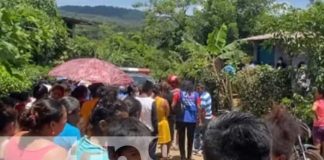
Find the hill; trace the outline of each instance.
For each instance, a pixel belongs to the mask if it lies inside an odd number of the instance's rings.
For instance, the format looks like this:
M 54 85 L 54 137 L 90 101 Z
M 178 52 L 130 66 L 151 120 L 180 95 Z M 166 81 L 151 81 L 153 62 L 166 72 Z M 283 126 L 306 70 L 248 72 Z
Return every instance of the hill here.
M 112 22 L 116 23 L 120 25 L 133 25 L 137 26 L 141 24 L 144 20 L 145 16 L 145 13 L 141 11 L 133 9 L 129 9 L 113 7 L 109 6 L 93 6 L 95 7 L 87 6 L 63 6 L 59 8 L 62 16 L 70 17 L 88 20 L 90 21 L 101 22 Z

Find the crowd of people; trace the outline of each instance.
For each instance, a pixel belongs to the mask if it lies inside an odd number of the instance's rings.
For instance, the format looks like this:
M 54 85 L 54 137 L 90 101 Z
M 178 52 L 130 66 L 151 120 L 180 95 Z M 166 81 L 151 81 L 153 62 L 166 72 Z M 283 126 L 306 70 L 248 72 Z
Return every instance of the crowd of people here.
M 138 150 L 131 146 L 125 146 L 115 149 L 110 148 L 106 141 L 99 137 L 156 137 L 149 145 L 148 150 L 149 156 L 153 159 L 169 159 L 170 149 L 179 148 L 180 160 L 191 159 L 193 154 L 200 154 L 206 160 L 288 160 L 291 155 L 299 133 L 299 122 L 283 107 L 275 107 L 271 113 L 262 119 L 258 118 L 251 114 L 239 112 L 230 112 L 217 117 L 213 114 L 212 105 L 212 98 L 203 83 L 195 84 L 191 81 L 180 81 L 177 76 L 171 74 L 166 81 L 157 84 L 147 81 L 140 86 L 116 87 L 99 84 L 77 84 L 67 80 L 62 80 L 53 84 L 42 80 L 33 88 L 32 97 L 27 93 L 14 93 L 0 100 L 0 159 L 9 160 L 56 160 L 60 159 L 77 160 L 116 160 L 120 157 L 124 157 L 130 160 L 140 160 L 141 156 Z M 313 107 L 316 117 L 314 124 L 314 141 L 319 149 L 323 143 L 324 105 L 324 90 L 318 89 L 315 102 Z M 161 148 L 161 156 L 156 156 L 157 148 Z

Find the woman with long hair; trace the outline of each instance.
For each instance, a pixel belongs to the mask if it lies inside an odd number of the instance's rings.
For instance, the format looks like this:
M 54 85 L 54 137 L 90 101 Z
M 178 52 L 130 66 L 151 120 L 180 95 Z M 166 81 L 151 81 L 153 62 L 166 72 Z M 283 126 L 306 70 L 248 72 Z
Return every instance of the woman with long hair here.
M 65 159 L 67 154 L 65 150 L 52 142 L 52 138 L 57 135 L 62 131 L 67 119 L 67 115 L 65 107 L 55 100 L 51 99 L 43 99 L 34 103 L 32 107 L 24 112 L 20 116 L 20 124 L 25 131 L 19 133 L 10 139 L 6 146 L 4 153 L 4 160 L 50 160 Z
M 199 123 L 202 123 L 200 115 L 200 98 L 198 93 L 194 91 L 194 86 L 192 82 L 190 81 L 184 81 L 182 88 L 178 96 L 177 97 L 179 100 L 181 104 L 181 114 L 178 114 L 176 118 L 176 124 L 179 137 L 179 148 L 180 152 L 181 160 L 187 159 L 191 159 L 193 146 L 194 133 L 195 131 L 197 120 L 199 117 Z M 185 134 L 187 131 L 187 157 L 186 159 L 185 152 Z

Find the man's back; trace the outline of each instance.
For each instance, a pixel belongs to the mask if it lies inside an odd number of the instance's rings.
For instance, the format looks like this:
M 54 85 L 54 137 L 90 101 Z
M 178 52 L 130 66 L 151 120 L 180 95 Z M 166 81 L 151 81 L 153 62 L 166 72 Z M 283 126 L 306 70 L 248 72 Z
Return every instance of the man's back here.
M 143 123 L 152 131 L 154 130 L 152 122 L 152 111 L 154 100 L 153 98 L 149 97 L 136 97 L 136 99 L 140 102 L 142 106 L 140 118 L 140 121 Z

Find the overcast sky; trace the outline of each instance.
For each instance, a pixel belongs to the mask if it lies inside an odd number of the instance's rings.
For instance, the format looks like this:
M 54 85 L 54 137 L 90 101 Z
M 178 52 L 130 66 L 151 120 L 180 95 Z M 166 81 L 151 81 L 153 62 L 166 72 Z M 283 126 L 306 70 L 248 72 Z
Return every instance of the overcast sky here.
M 57 0 L 57 4 L 60 6 L 69 5 L 75 5 L 86 6 L 84 5 L 93 6 L 104 5 L 111 6 L 127 8 L 132 8 L 132 4 L 139 2 L 145 2 L 149 0 Z M 276 0 L 279 2 L 286 2 L 293 5 L 293 6 L 302 8 L 306 7 L 309 2 L 309 0 Z

